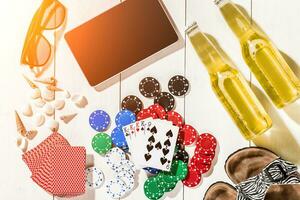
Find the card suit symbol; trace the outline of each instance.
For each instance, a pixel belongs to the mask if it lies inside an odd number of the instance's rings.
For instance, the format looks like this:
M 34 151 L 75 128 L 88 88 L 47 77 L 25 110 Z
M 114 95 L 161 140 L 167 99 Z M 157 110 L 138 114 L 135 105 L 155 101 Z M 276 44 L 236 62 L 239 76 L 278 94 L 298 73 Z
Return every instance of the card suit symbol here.
M 165 146 L 171 146 L 170 140 L 168 138 L 164 143 Z
M 155 141 L 155 139 L 153 135 L 150 137 L 149 136 L 148 142 L 152 142 L 153 144 Z
M 162 151 L 164 155 L 167 155 L 169 153 L 169 149 L 165 148 L 163 148 Z
M 148 144 L 147 147 L 147 149 L 149 152 L 153 149 L 153 145 Z
M 157 129 L 155 125 L 153 128 L 152 127 L 150 131 L 152 134 L 156 134 L 157 133 Z
M 173 137 L 173 134 L 171 130 L 169 130 L 166 134 L 167 137 Z
M 151 159 L 152 156 L 148 153 L 144 155 L 146 161 L 149 161 L 147 160 Z
M 162 147 L 161 143 L 159 141 L 155 146 L 156 149 L 160 150 Z
M 167 161 L 168 160 L 164 157 L 160 158 L 160 160 L 163 166 Z

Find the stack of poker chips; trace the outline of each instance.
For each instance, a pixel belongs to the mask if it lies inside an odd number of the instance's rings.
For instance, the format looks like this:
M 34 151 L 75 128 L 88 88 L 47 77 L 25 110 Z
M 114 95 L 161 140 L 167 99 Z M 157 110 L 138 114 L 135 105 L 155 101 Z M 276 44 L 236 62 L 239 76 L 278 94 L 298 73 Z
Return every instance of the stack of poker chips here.
M 171 167 L 171 170 L 168 172 L 163 171 L 159 172 L 157 176 L 153 176 L 147 179 L 145 183 L 144 184 L 144 191 L 145 195 L 148 199 L 155 200 L 159 199 L 167 192 L 169 192 L 173 190 L 176 186 L 178 182 L 184 180 L 187 175 L 188 172 L 187 163 L 184 162 L 180 160 L 173 160 Z
M 202 177 L 202 175 L 206 173 L 211 169 L 214 157 L 215 157 L 216 152 L 217 142 L 216 138 L 212 135 L 208 133 L 204 133 L 199 135 L 196 144 L 196 146 L 193 157 L 192 157 L 188 166 L 188 174 L 186 178 L 182 181 L 185 186 L 190 187 L 195 187 L 199 185 L 201 181 Z
M 33 181 L 45 190 L 50 193 L 56 196 L 63 197 L 68 197 L 77 196 L 85 193 L 85 171 L 86 155 L 86 151 L 84 147 L 75 147 L 71 146 L 65 138 L 57 132 L 53 133 L 37 146 L 31 150 L 23 154 L 22 158 L 32 173 L 31 177 Z

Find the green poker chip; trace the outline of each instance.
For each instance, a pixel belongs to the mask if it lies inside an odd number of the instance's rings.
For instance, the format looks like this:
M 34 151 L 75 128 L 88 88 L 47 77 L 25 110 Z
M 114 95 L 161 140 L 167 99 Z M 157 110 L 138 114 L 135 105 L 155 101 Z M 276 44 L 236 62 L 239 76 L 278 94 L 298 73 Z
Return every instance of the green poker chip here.
M 171 169 L 169 172 L 162 172 L 164 176 L 162 180 L 168 183 L 177 182 L 181 180 L 184 180 L 187 175 L 188 171 L 188 168 L 187 164 L 180 160 L 175 160 L 172 162 Z
M 95 152 L 99 153 L 100 154 L 106 154 L 112 147 L 112 140 L 110 136 L 105 133 L 99 133 L 95 135 L 92 140 L 92 146 Z
M 156 177 L 151 177 L 147 179 L 144 184 L 144 193 L 147 198 L 151 200 L 157 200 L 161 198 L 164 194 L 164 191 L 160 188 L 158 182 L 159 184 L 159 179 Z
M 162 181 L 158 183 L 160 185 L 158 185 L 161 189 L 162 190 L 164 191 L 162 192 L 170 192 L 175 188 L 177 183 L 179 182 L 176 182 L 178 181 L 169 183 Z

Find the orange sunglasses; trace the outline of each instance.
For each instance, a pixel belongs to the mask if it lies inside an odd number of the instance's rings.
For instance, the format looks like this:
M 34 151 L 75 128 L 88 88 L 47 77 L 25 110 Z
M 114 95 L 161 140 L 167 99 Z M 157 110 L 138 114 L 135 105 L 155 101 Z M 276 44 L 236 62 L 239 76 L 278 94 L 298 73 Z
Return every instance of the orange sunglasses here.
M 62 25 L 65 19 L 66 9 L 63 4 L 56 0 L 44 0 L 41 5 L 36 12 L 29 27 L 24 44 L 21 59 L 21 64 L 27 65 L 32 69 L 35 67 L 41 67 L 45 66 L 48 62 L 51 56 L 51 45 L 47 39 L 43 35 L 43 30 L 52 30 L 56 29 Z

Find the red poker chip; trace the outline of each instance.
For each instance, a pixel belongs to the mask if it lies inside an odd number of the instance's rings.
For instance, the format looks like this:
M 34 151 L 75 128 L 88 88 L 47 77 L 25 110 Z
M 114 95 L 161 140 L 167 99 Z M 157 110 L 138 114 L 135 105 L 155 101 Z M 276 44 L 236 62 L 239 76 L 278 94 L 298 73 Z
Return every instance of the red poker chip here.
M 209 157 L 205 157 L 200 155 L 194 155 L 191 160 L 191 162 L 197 163 L 196 164 L 196 165 L 200 164 L 211 165 L 212 163 L 212 161 L 213 159 Z
M 215 156 L 215 154 L 209 155 L 202 154 L 196 153 L 195 152 L 194 156 L 199 158 L 200 157 L 205 160 L 211 161 L 212 162 Z
M 174 125 L 180 127 L 182 127 L 183 123 L 183 119 L 181 115 L 178 113 L 174 111 L 169 111 L 167 114 L 167 120 L 172 122 L 173 124 Z
M 138 121 L 151 117 L 154 119 L 158 118 L 157 117 L 157 116 L 156 114 L 152 112 L 147 108 L 148 109 L 144 109 L 140 111 L 137 115 L 137 121 Z
M 182 182 L 185 186 L 190 187 L 195 187 L 199 185 L 201 181 L 202 177 L 202 176 L 198 171 L 193 168 L 193 166 L 189 165 L 188 168 L 188 173 L 186 177 Z
M 191 145 L 196 142 L 198 134 L 195 128 L 194 129 L 191 125 L 187 125 L 185 124 L 180 130 L 179 132 L 180 136 L 180 137 L 183 141 L 183 144 L 187 146 Z
M 196 146 L 194 153 L 195 155 L 200 154 L 200 155 L 204 155 L 212 157 L 216 156 L 215 155 L 215 149 L 204 149 L 200 147 L 201 148 L 197 147 Z
M 194 159 L 193 158 L 195 157 L 192 157 L 190 164 L 190 165 L 200 173 L 203 174 L 209 171 L 211 167 L 211 164 L 207 164 L 209 163 L 205 164 L 201 163 L 201 162 Z
M 156 114 L 158 117 L 158 118 L 162 119 L 166 119 L 167 115 L 167 114 L 164 108 L 158 104 L 153 104 L 155 105 L 152 105 L 148 108 L 151 112 Z
M 217 142 L 216 138 L 212 135 L 208 133 L 204 133 L 198 136 L 196 144 L 197 148 L 202 149 L 210 150 L 214 151 L 215 150 L 217 146 Z

